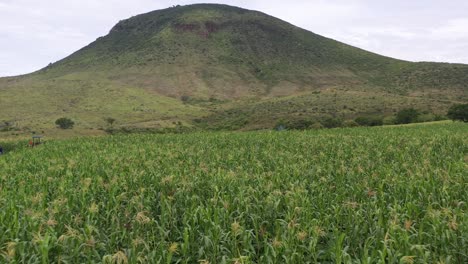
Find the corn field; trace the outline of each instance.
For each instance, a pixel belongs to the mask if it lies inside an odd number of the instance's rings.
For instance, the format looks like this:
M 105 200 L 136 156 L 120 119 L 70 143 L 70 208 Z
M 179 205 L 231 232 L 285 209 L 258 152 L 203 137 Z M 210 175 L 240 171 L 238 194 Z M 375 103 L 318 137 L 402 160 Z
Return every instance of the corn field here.
M 344 129 L 296 132 L 199 133 L 182 135 L 128 135 L 51 141 L 32 149 L 20 143 L 0 158 L 0 263 L 294 263 L 468 263 L 468 128 L 466 124 L 454 123 L 422 126 Z

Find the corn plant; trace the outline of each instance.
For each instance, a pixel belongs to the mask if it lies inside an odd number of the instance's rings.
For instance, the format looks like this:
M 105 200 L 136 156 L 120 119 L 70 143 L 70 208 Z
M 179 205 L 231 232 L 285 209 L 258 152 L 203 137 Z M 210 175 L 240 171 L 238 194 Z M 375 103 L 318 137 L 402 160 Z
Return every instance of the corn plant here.
M 344 129 L 298 132 L 198 133 L 183 135 L 126 135 L 53 141 L 32 149 L 20 145 L 0 157 L 0 262 L 5 263 L 468 263 L 468 220 L 467 216 L 468 184 L 468 130 L 466 124 L 454 123 L 422 126 Z

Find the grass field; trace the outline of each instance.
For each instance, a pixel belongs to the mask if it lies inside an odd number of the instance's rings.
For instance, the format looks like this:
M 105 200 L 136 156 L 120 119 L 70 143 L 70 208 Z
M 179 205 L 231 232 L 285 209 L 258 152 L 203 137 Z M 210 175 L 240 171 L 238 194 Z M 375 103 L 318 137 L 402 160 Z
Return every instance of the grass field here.
M 298 132 L 200 133 L 183 135 L 132 135 L 51 141 L 34 149 L 23 148 L 23 143 L 4 143 L 9 152 L 0 157 L 0 262 L 13 263 L 329 263 L 468 263 L 468 257 L 468 172 L 468 131 L 466 123 L 442 123 L 420 126 L 344 129 Z

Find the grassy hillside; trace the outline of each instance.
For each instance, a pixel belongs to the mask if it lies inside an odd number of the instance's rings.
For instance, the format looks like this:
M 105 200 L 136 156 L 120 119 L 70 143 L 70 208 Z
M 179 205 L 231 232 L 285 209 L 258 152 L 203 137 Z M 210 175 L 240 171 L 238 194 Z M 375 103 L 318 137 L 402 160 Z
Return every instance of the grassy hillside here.
M 466 174 L 468 158 L 466 124 L 450 123 L 421 126 L 346 129 L 300 132 L 200 133 L 185 135 L 132 135 L 53 141 L 33 149 L 9 143 L 8 153 L 0 159 L 0 263 L 10 263 L 276 263 L 468 263 L 468 232 Z
M 167 126 L 179 121 L 192 126 L 193 120 L 205 117 L 207 123 L 231 111 L 251 112 L 263 105 L 262 111 L 271 112 L 269 116 L 246 114 L 250 122 L 261 123 L 270 128 L 276 116 L 293 117 L 290 110 L 308 112 L 312 104 L 312 115 L 341 114 L 333 101 L 317 99 L 314 95 L 319 92 L 325 94 L 331 89 L 338 90 L 340 100 L 347 100 L 346 105 L 357 112 L 385 114 L 387 110 L 408 106 L 413 103 L 422 109 L 434 108 L 443 113 L 451 103 L 468 101 L 468 66 L 459 64 L 413 63 L 384 57 L 328 39 L 262 13 L 224 5 L 203 4 L 177 7 L 152 12 L 121 21 L 108 34 L 66 58 L 39 71 L 25 76 L 0 79 L 0 121 L 18 121 L 21 128 L 52 129 L 55 117 L 68 116 L 75 118 L 83 129 L 105 127 L 103 118 L 111 116 L 119 121 L 119 126 Z M 285 103 L 294 105 L 293 110 L 280 106 Z M 183 103 L 180 98 L 189 98 L 190 103 Z M 379 106 L 382 101 L 386 107 Z
M 71 117 L 78 122 L 77 127 L 84 129 L 94 129 L 106 127 L 104 117 L 117 117 L 117 125 L 121 124 L 143 126 L 148 122 L 152 126 L 166 126 L 177 120 L 188 120 L 202 114 L 206 111 L 195 106 L 184 105 L 180 100 L 155 94 L 136 87 L 126 86 L 116 86 L 109 80 L 96 73 L 73 73 L 52 79 L 44 80 L 33 75 L 7 80 L 8 84 L 6 88 L 0 89 L 0 104 L 2 108 L 0 114 L 0 120 L 13 121 L 23 129 L 29 128 L 33 130 L 52 128 L 56 119 L 63 116 Z

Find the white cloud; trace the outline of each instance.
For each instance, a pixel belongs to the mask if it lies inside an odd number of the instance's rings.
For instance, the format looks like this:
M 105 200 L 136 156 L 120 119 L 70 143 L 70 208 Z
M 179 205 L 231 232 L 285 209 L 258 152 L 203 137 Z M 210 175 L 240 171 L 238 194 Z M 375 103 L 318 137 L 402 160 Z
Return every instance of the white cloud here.
M 440 38 L 451 38 L 449 39 L 458 38 L 468 38 L 468 17 L 466 18 L 460 18 L 449 20 L 446 24 L 439 27 L 437 27 L 432 30 L 432 34 L 437 37 Z

